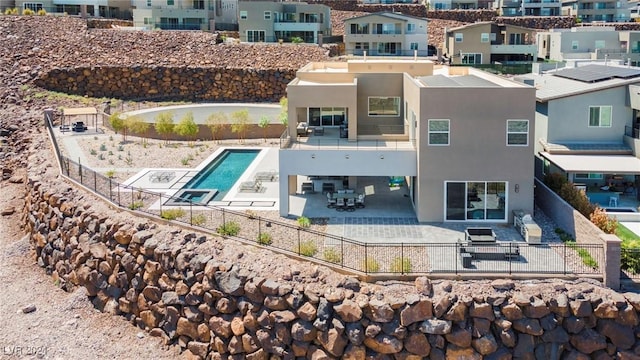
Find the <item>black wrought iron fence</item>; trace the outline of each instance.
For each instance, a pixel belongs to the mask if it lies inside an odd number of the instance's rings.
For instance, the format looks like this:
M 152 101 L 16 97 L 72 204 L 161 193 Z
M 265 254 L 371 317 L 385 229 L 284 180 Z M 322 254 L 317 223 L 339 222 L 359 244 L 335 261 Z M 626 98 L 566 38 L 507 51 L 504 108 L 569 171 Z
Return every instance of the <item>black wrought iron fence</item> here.
M 640 248 L 629 248 L 621 247 L 621 278 L 627 278 L 636 280 L 640 279 Z
M 138 211 L 212 232 L 279 250 L 283 252 L 313 259 L 314 261 L 369 274 L 424 274 L 428 273 L 455 274 L 474 273 L 519 274 L 550 274 L 584 276 L 601 276 L 605 264 L 604 249 L 602 245 L 569 244 L 561 243 L 534 245 L 518 242 L 512 242 L 472 247 L 461 243 L 365 243 L 285 222 L 258 216 L 250 211 L 241 212 L 217 206 L 204 205 L 181 198 L 130 186 L 116 181 L 64 156 L 59 155 L 62 173 L 120 207 Z M 46 122 L 56 151 L 58 146 L 51 127 L 53 122 L 46 116 Z

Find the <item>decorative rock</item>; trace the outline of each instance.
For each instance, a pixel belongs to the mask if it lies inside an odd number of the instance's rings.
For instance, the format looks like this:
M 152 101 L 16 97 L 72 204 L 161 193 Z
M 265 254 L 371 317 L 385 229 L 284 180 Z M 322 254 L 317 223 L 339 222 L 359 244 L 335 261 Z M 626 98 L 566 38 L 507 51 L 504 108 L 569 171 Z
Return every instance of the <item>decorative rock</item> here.
M 350 344 L 346 348 L 342 357 L 343 360 L 364 360 L 366 355 L 366 351 L 365 347 L 360 346 L 352 344 Z
M 531 319 L 523 318 L 525 319 L 520 319 L 513 322 L 513 328 L 518 331 L 522 333 L 539 336 L 543 334 L 544 331 L 540 325 L 539 321 L 536 319 Z
M 635 339 L 634 332 L 631 327 L 621 325 L 611 320 L 600 320 L 597 327 L 598 332 L 605 336 L 618 348 L 623 350 L 627 350 L 631 348 L 635 343 Z
M 514 281 L 506 279 L 497 279 L 493 281 L 492 280 L 491 286 L 496 290 L 501 291 L 505 291 L 512 290 L 516 287 Z
M 0 210 L 0 215 L 3 216 L 7 216 L 11 215 L 15 213 L 15 207 L 8 207 L 4 209 L 3 208 L 1 212 Z
M 570 343 L 579 351 L 585 354 L 590 354 L 598 350 L 605 349 L 606 347 L 606 340 L 604 336 L 596 332 L 592 329 L 585 329 L 577 334 L 570 337 Z
M 498 349 L 498 345 L 495 339 L 491 333 L 476 339 L 473 339 L 472 343 L 473 347 L 476 351 L 482 355 L 487 355 L 494 352 Z
M 317 334 L 317 340 L 323 347 L 327 351 L 332 355 L 338 357 L 342 355 L 344 349 L 348 343 L 347 339 L 340 335 L 336 329 L 330 329 L 326 332 L 322 332 Z
M 417 277 L 414 283 L 417 291 L 422 294 L 425 295 L 429 296 L 432 294 L 433 288 L 431 282 L 428 278 L 424 277 Z
M 524 316 L 531 318 L 539 319 L 548 315 L 551 311 L 544 301 L 539 298 L 535 298 L 530 305 L 524 307 Z
M 400 313 L 400 324 L 403 326 L 408 326 L 414 323 L 425 320 L 433 316 L 432 311 L 432 304 L 430 300 L 426 299 L 422 299 L 412 305 L 407 305 Z
M 297 320 L 292 324 L 291 331 L 291 335 L 293 339 L 298 341 L 305 342 L 310 342 L 316 338 L 316 330 L 310 322 L 301 320 Z
M 472 335 L 470 331 L 462 328 L 456 327 L 450 333 L 445 335 L 445 337 L 449 343 L 451 343 L 461 348 L 466 348 L 471 346 Z
M 313 321 L 316 317 L 316 309 L 311 303 L 307 302 L 308 303 L 303 304 L 297 311 L 298 316 L 303 320 L 308 321 Z
M 523 318 L 523 312 L 521 308 L 517 305 L 515 304 L 508 304 L 503 307 L 501 311 L 504 316 L 510 321 L 518 320 Z
M 460 348 L 455 345 L 451 344 L 447 346 L 446 353 L 446 359 L 455 359 L 476 360 L 482 360 L 482 355 L 475 352 L 473 348 Z
M 423 356 L 428 356 L 431 350 L 431 347 L 426 336 L 420 333 L 415 332 L 410 334 L 405 338 L 404 343 L 404 348 L 411 353 L 416 355 Z
M 178 335 L 184 335 L 194 340 L 198 340 L 198 324 L 189 321 L 185 318 L 178 318 L 176 333 Z
M 378 336 L 374 338 L 365 338 L 364 343 L 367 347 L 378 353 L 383 354 L 391 354 L 396 353 L 401 351 L 403 347 L 403 343 L 399 340 L 393 337 L 384 334 Z
M 394 311 L 388 303 L 381 300 L 374 299 L 369 302 L 369 306 L 365 310 L 367 317 L 376 322 L 388 322 L 392 320 L 394 316 Z
M 29 304 L 29 305 L 22 307 L 20 311 L 24 314 L 26 314 L 34 312 L 37 310 L 36 306 L 33 304 Z
M 618 317 L 618 309 L 614 303 L 606 301 L 608 302 L 603 302 L 598 305 L 594 311 L 594 315 L 599 318 L 601 318 L 614 319 Z
M 358 321 L 362 318 L 363 314 L 362 309 L 354 302 L 350 300 L 345 300 L 340 304 L 334 306 L 334 310 L 341 319 L 346 322 L 353 322 Z
M 436 319 L 429 319 L 422 322 L 419 327 L 419 330 L 424 333 L 431 334 L 438 334 L 442 335 L 447 334 L 451 332 L 451 321 L 442 320 Z
M 487 320 L 492 321 L 495 319 L 495 315 L 494 315 L 492 306 L 487 303 L 474 303 L 472 307 L 469 310 L 469 314 L 471 317 L 487 319 Z
M 572 314 L 577 317 L 586 317 L 590 315 L 591 315 L 592 311 L 591 303 L 587 300 L 583 299 L 578 299 L 580 300 L 575 300 L 570 302 L 570 306 Z
M 242 318 L 238 317 L 234 317 L 231 321 L 230 323 L 230 327 L 233 334 L 237 336 L 243 335 L 245 332 L 245 326 Z

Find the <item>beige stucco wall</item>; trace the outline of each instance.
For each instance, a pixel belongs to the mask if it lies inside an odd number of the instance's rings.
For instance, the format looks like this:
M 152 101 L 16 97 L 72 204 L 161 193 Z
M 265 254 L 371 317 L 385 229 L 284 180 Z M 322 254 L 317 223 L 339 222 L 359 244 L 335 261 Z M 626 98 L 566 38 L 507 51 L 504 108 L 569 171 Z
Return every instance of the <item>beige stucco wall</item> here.
M 533 212 L 533 194 L 534 160 L 533 153 L 535 106 L 535 89 L 531 87 L 454 88 L 428 87 L 422 89 L 420 101 L 420 115 L 418 127 L 418 177 L 416 203 L 416 213 L 419 221 L 444 221 L 445 181 L 508 181 L 506 210 L 510 220 L 512 210 L 521 209 L 527 212 Z M 506 119 L 529 119 L 529 146 L 506 146 Z M 450 146 L 428 146 L 428 119 L 450 119 Z M 518 184 L 519 192 L 515 192 L 515 184 Z

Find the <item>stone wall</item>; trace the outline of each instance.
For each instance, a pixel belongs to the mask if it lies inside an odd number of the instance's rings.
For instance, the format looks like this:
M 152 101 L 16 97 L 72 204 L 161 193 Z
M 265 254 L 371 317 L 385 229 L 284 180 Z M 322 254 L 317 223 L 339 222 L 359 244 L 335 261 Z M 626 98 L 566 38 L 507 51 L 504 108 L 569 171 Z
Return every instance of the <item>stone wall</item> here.
M 35 82 L 38 86 L 55 91 L 92 97 L 101 97 L 131 99 L 196 100 L 227 102 L 278 102 L 286 93 L 286 85 L 295 78 L 296 71 L 292 69 L 236 69 L 209 67 L 163 66 L 95 66 L 91 67 L 56 68 L 40 76 Z
M 404 359 L 511 359 L 558 358 L 637 359 L 640 342 L 636 337 L 640 295 L 615 293 L 591 281 L 531 281 L 523 283 L 506 280 L 468 282 L 440 281 L 418 278 L 413 285 L 401 282 L 369 284 L 308 264 L 301 263 L 227 239 L 213 238 L 133 218 L 130 214 L 101 210 L 95 202 L 62 182 L 46 183 L 34 176 L 28 180 L 24 219 L 39 263 L 64 290 L 83 285 L 94 305 L 103 311 L 124 316 L 134 324 L 169 343 L 177 344 L 196 359 L 268 359 L 273 354 L 280 358 L 343 359 L 387 358 Z M 288 272 L 281 273 L 255 265 L 260 257 L 272 266 L 282 265 Z

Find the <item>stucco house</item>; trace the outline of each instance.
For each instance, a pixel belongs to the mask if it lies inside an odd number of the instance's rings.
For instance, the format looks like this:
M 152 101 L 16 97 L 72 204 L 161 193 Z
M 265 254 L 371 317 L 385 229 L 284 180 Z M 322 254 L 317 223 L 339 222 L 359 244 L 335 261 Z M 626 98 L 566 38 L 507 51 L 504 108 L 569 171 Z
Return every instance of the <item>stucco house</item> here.
M 360 56 L 365 54 L 378 56 L 386 56 L 413 55 L 428 56 L 428 19 L 391 12 L 379 12 L 351 18 L 344 21 L 345 27 L 344 41 L 346 54 Z
M 536 34 L 536 43 L 538 47 L 538 56 L 543 59 L 556 61 L 579 60 L 619 60 L 630 61 L 632 65 L 637 66 L 640 62 L 640 31 L 617 31 L 613 26 L 589 26 L 587 27 L 576 27 L 569 29 L 554 29 Z
M 237 12 L 238 0 L 193 1 L 175 0 L 130 0 L 134 8 L 133 13 L 134 26 L 149 29 L 184 30 L 233 30 L 237 29 L 238 17 Z
M 122 18 L 126 19 L 131 17 L 131 1 L 127 0 L 39 0 L 33 1 L 15 0 L 15 7 L 21 10 L 28 9 L 38 12 L 40 10 L 44 10 L 48 13 L 54 13 L 61 14 L 65 13 L 69 15 L 84 15 L 94 17 Z
M 535 107 L 535 88 L 472 68 L 435 66 L 432 62 L 424 60 L 378 60 L 364 59 L 340 63 L 310 63 L 299 70 L 296 77 L 287 87 L 289 125 L 279 155 L 280 191 L 280 215 L 288 216 L 291 197 L 300 190 L 300 176 L 345 178 L 345 185 L 351 188 L 367 188 L 362 177 L 387 177 L 393 175 L 405 179 L 416 218 L 421 222 L 444 221 L 506 222 L 511 220 L 513 210 L 533 211 L 533 142 Z M 307 138 L 307 126 L 314 130 Z
M 245 1 L 238 2 L 239 10 L 238 26 L 241 42 L 277 42 L 281 40 L 285 42 L 290 42 L 298 38 L 307 43 L 320 43 L 323 36 L 331 36 L 331 12 L 328 6 L 317 4 L 308 4 L 304 2 Z
M 537 57 L 537 49 L 534 43 L 535 30 L 508 24 L 499 24 L 491 22 L 479 22 L 450 29 L 445 28 L 443 51 L 453 64 L 489 64 L 497 62 L 506 63 L 535 61 Z
M 536 175 L 540 178 L 549 173 L 563 172 L 571 182 L 582 184 L 590 192 L 604 190 L 615 190 L 620 194 L 636 195 L 640 172 L 640 69 L 609 64 L 589 64 L 572 68 L 566 68 L 541 74 L 526 74 L 517 79 L 536 87 Z M 607 205 L 607 197 L 603 205 Z

